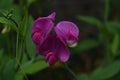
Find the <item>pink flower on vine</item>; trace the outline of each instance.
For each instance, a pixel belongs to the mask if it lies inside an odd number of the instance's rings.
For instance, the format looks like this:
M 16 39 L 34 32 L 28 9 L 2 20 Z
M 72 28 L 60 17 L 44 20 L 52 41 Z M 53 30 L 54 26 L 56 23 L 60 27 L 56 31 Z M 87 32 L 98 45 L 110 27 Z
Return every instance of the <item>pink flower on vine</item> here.
M 49 16 L 45 17 L 41 17 L 34 21 L 32 28 L 32 39 L 33 41 L 36 45 L 36 52 L 41 55 L 45 56 L 46 62 L 47 62 L 51 65 L 54 65 L 57 61 L 58 60 L 62 62 L 64 62 L 68 61 L 69 57 L 70 57 L 70 53 L 67 47 L 67 45 L 71 47 L 72 47 L 77 44 L 78 38 L 79 30 L 75 24 L 71 22 L 67 21 L 62 21 L 57 24 L 58 25 L 54 27 L 54 20 L 56 14 L 54 13 L 50 14 Z M 50 33 L 53 27 L 57 35 L 53 34 Z

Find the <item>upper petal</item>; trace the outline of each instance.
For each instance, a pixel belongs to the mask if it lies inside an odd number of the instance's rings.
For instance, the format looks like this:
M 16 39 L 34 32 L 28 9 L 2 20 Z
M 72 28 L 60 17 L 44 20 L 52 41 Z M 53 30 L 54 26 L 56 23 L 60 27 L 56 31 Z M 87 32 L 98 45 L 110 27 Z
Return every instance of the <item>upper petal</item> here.
M 53 13 L 52 13 L 48 16 L 46 17 L 49 18 L 50 18 L 54 21 L 56 14 L 54 11 Z
M 51 31 L 54 25 L 54 21 L 53 23 L 55 17 L 55 13 L 50 14 L 49 16 L 45 17 L 41 17 L 35 20 L 32 26 L 32 36 L 33 36 L 35 32 L 39 32 L 42 37 L 46 38 Z
M 79 34 L 79 30 L 77 26 L 77 24 L 76 26 L 73 22 L 67 21 L 63 21 L 59 22 L 55 28 L 55 31 L 57 29 L 63 33 L 67 33 L 66 34 L 70 31 L 68 30 L 72 30 L 75 35 L 78 36 Z
M 62 41 L 65 43 L 67 42 L 67 39 L 69 39 L 69 35 L 72 35 L 68 33 L 72 32 L 73 37 L 77 38 L 79 34 L 79 30 L 77 26 L 72 22 L 66 21 L 62 21 L 60 22 L 59 22 L 55 28 L 54 28 L 57 35 L 61 40 Z
M 44 36 L 48 35 L 52 29 L 52 28 L 54 24 L 52 20 L 48 18 L 45 18 L 36 20 L 35 21 L 33 24 L 32 29 L 32 33 L 37 32 L 35 31 L 39 32 Z

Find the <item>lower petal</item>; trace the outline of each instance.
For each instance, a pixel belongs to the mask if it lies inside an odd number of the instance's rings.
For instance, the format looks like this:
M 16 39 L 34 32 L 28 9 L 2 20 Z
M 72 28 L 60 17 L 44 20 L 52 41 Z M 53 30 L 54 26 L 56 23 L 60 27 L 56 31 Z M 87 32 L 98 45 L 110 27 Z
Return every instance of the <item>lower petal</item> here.
M 45 57 L 46 61 L 47 62 L 52 66 L 56 63 L 57 59 L 55 55 L 52 53 L 54 52 L 50 52 L 46 54 L 46 59 Z
M 58 39 L 57 38 L 56 44 L 55 48 L 56 46 L 56 55 L 61 62 L 65 62 L 68 61 L 69 57 L 70 57 L 70 53 L 67 47 Z

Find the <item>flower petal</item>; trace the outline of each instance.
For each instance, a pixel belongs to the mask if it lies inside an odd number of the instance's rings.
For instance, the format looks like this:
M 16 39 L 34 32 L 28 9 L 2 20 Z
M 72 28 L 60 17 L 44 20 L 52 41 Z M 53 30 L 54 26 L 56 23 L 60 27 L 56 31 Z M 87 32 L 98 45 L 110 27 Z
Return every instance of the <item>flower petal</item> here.
M 51 66 L 53 66 L 56 62 L 57 61 L 55 56 L 50 56 L 49 59 L 49 61 L 48 61 Z
M 54 43 L 55 54 L 57 57 L 61 62 L 65 62 L 68 61 L 69 57 L 70 57 L 70 53 L 68 49 L 59 39 L 60 38 L 56 38 L 55 45 Z
M 46 56 L 46 62 L 48 62 L 52 67 L 56 62 L 57 60 L 54 54 L 52 53 L 54 52 L 48 52 Z
M 70 55 L 70 54 L 67 48 L 63 43 L 63 42 L 60 41 L 59 38 L 58 38 L 55 36 L 49 35 L 46 40 L 45 40 L 41 46 L 41 48 L 39 48 L 39 54 L 44 55 L 45 55 L 46 57 L 47 53 L 52 52 L 57 58 L 59 60 L 62 62 L 65 62 L 69 59 Z M 48 60 L 48 59 L 47 58 L 47 60 Z
M 54 21 L 56 14 L 54 11 L 53 13 L 52 13 L 48 16 L 46 17 L 49 18 L 50 18 Z
M 49 16 L 45 17 L 41 17 L 34 21 L 33 25 L 32 26 L 32 36 L 33 36 L 35 32 L 39 32 L 40 34 L 44 39 L 43 40 L 47 38 L 48 35 L 51 31 L 54 25 L 54 24 L 53 20 L 54 22 L 55 13 L 50 14 Z M 40 40 L 40 42 L 41 42 L 41 41 Z
M 72 35 L 73 38 L 71 39 L 77 39 L 79 34 L 79 30 L 77 26 L 72 22 L 66 21 L 63 21 L 59 22 L 55 28 L 54 28 L 57 35 L 64 44 L 68 43 L 66 42 L 69 41 L 69 37 Z
M 51 31 L 54 24 L 53 21 L 52 22 L 49 18 L 45 18 L 45 19 L 36 20 L 33 24 L 32 31 L 32 33 L 37 32 L 35 31 L 42 33 L 40 34 L 44 36 L 42 37 L 46 37 L 50 32 Z
M 53 52 L 48 52 L 45 58 L 46 62 L 48 62 L 49 61 L 49 57 L 53 55 Z
M 38 53 L 42 55 L 47 56 L 45 55 L 49 52 L 53 52 L 53 46 L 55 38 L 54 36 L 50 35 L 45 39 L 47 40 L 44 40 L 44 41 L 39 48 L 39 49 Z
M 36 31 L 34 34 L 33 36 L 32 34 L 32 40 L 37 46 L 40 42 L 41 41 L 42 43 L 43 39 L 43 36 L 41 36 L 41 33 Z

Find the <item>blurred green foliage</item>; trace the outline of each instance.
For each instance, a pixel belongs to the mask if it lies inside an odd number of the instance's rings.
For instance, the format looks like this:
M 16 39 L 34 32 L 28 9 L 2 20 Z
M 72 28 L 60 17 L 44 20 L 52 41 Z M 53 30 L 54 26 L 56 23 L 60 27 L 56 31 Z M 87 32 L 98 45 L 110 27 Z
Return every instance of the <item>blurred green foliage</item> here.
M 101 21 L 93 17 L 89 16 L 78 16 L 78 19 L 81 20 L 85 21 L 87 23 L 94 25 L 98 28 L 99 32 L 98 36 L 99 35 L 103 35 L 105 37 L 102 37 L 100 43 L 103 43 L 104 42 L 106 50 L 104 53 L 105 55 L 105 61 L 103 65 L 99 67 L 94 71 L 88 75 L 89 74 L 81 74 L 77 77 L 81 80 L 113 80 L 112 77 L 119 73 L 120 71 L 120 61 L 118 60 L 116 60 L 116 56 L 119 56 L 120 54 L 119 55 L 120 51 L 120 23 L 116 21 L 109 21 L 108 18 L 110 9 L 109 6 L 109 1 L 111 0 L 106 0 L 105 3 L 106 3 L 105 10 L 104 18 L 104 22 Z M 118 78 L 119 79 L 114 78 L 114 80 L 118 80 L 120 79 Z M 92 43 L 88 43 L 86 44 L 90 44 Z M 82 41 L 81 45 L 83 43 Z

